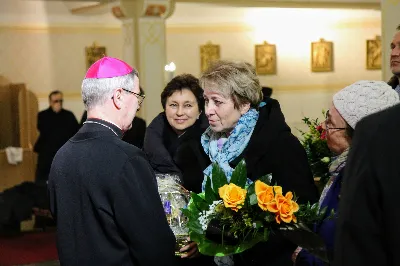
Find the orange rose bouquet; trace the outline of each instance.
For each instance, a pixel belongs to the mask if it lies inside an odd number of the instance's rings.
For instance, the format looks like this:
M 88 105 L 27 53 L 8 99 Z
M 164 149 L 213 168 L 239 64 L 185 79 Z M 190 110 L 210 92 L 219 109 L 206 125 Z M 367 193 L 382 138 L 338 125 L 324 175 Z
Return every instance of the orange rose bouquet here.
M 243 160 L 234 170 L 229 183 L 223 171 L 217 164 L 213 164 L 212 178 L 206 177 L 205 192 L 198 194 L 192 193 L 188 207 L 181 210 L 188 219 L 188 226 L 190 238 L 198 244 L 199 251 L 203 254 L 213 256 L 224 256 L 242 252 L 261 241 L 268 241 L 268 237 L 273 230 L 282 230 L 290 231 L 304 229 L 304 224 L 310 224 L 322 219 L 325 211 L 319 209 L 318 204 L 312 204 L 299 205 L 294 194 L 290 191 L 284 192 L 282 187 L 271 184 L 272 175 L 268 175 L 260 178 L 250 185 L 246 184 L 247 173 L 245 164 Z

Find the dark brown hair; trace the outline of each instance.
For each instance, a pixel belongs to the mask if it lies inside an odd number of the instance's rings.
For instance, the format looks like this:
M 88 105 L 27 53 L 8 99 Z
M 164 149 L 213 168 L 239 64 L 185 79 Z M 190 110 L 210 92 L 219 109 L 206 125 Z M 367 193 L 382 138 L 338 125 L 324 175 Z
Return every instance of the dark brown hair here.
M 203 90 L 200 86 L 197 78 L 190 74 L 182 74 L 173 78 L 166 86 L 161 94 L 161 103 L 164 110 L 165 110 L 167 100 L 174 92 L 178 91 L 182 91 L 183 89 L 187 89 L 193 93 L 197 101 L 199 111 L 204 111 L 204 105 Z
M 52 91 L 49 95 L 48 97 L 50 101 L 52 99 L 50 98 L 54 95 L 59 94 L 63 95 L 63 93 L 61 91 L 58 90 Z

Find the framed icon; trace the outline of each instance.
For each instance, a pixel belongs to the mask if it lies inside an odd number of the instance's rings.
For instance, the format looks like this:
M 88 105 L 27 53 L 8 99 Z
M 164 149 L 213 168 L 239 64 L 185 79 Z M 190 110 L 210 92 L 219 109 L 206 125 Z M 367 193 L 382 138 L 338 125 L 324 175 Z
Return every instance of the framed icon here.
M 311 64 L 312 72 L 329 72 L 333 71 L 333 42 L 328 42 L 321 38 L 319 42 L 312 42 L 311 47 Z
M 276 50 L 276 46 L 272 44 L 270 44 L 265 41 L 263 44 L 255 45 L 255 65 L 257 74 L 264 75 L 271 75 L 276 74 L 277 68 Z
M 200 47 L 200 55 L 201 67 L 201 71 L 202 73 L 207 70 L 211 63 L 220 59 L 220 46 L 218 45 L 213 44 L 210 42 L 206 43 L 208 44 L 202 45 Z
M 369 70 L 378 70 L 382 68 L 382 51 L 381 38 L 380 36 L 376 36 L 376 38 L 372 40 L 367 40 L 366 43 L 366 68 Z
M 86 65 L 87 69 L 95 62 L 105 56 L 106 56 L 106 47 L 102 46 L 98 46 L 94 41 L 93 45 L 85 48 L 86 56 Z

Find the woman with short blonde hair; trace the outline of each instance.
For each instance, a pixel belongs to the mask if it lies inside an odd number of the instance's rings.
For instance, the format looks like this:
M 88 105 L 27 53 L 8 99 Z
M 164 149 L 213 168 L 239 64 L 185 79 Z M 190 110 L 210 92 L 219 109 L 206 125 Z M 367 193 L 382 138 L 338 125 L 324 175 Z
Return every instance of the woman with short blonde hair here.
M 299 199 L 299 203 L 316 202 L 318 195 L 308 163 L 305 151 L 297 138 L 291 132 L 289 127 L 285 122 L 284 116 L 277 101 L 268 97 L 263 97 L 261 85 L 253 66 L 244 62 L 218 61 L 209 68 L 200 78 L 200 84 L 204 90 L 205 110 L 210 126 L 202 135 L 201 142 L 204 150 L 212 163 L 204 171 L 204 175 L 212 177 L 212 164 L 217 162 L 227 176 L 229 181 L 235 166 L 244 158 L 246 164 L 249 183 L 268 174 L 272 174 L 272 182 L 282 186 L 285 191 L 293 191 Z M 278 233 L 270 236 L 269 242 L 259 244 L 239 255 L 233 256 L 235 266 L 246 265 L 269 265 L 282 266 L 291 265 L 291 255 L 295 246 Z

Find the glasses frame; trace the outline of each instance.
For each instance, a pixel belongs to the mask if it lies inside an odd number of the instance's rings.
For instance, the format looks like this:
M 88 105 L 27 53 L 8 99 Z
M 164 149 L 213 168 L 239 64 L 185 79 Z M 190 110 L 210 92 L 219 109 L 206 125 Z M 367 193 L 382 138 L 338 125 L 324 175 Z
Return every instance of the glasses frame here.
M 145 95 L 143 94 L 139 94 L 134 92 L 127 89 L 121 88 L 123 90 L 129 93 L 133 94 L 137 97 L 139 102 L 138 103 L 140 107 L 143 102 L 145 98 Z
M 329 117 L 329 110 L 328 110 L 325 115 L 325 119 L 324 123 L 325 125 L 326 131 L 333 130 L 344 130 L 347 128 L 343 127 L 329 127 L 328 123 L 327 122 L 327 121 Z

